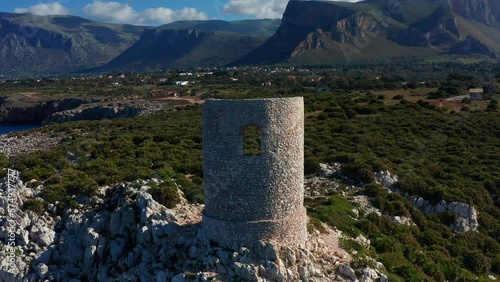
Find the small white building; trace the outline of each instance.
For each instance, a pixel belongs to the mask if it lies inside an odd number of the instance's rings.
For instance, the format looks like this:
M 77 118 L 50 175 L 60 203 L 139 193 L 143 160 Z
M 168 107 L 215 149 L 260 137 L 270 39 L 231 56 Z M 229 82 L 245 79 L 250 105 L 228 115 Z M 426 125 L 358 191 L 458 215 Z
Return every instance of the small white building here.
M 185 86 L 189 85 L 189 81 L 176 81 L 176 85 L 179 86 Z
M 469 90 L 470 100 L 473 101 L 479 101 L 483 100 L 484 96 L 484 93 L 483 88 L 474 88 Z

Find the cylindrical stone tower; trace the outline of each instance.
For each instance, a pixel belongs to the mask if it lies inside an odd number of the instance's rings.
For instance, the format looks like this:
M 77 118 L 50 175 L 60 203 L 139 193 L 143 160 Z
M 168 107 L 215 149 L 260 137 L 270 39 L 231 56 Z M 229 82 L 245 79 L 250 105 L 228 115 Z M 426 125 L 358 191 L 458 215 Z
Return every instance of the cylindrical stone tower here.
M 204 104 L 202 112 L 204 173 L 205 206 L 202 227 L 208 238 L 221 244 L 231 246 L 235 243 L 242 245 L 253 245 L 259 240 L 272 240 L 294 245 L 305 243 L 307 236 L 306 226 L 307 216 L 303 204 L 304 190 L 303 186 L 304 162 L 304 111 L 303 98 L 290 98 L 243 100 L 209 100 Z M 254 129 L 252 137 L 246 134 L 247 129 Z M 248 144 L 254 144 L 252 151 L 245 148 Z

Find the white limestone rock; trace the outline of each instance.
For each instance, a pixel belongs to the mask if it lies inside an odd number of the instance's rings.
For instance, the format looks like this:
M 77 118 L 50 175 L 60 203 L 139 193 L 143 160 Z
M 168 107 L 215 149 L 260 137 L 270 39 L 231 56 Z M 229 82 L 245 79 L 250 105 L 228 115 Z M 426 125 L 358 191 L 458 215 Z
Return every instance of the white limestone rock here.
M 47 275 L 49 271 L 49 270 L 48 266 L 42 263 L 38 264 L 36 268 L 37 268 L 37 273 L 39 278 L 44 279 Z
M 343 264 L 339 266 L 338 270 L 340 274 L 350 278 L 353 279 L 357 279 L 357 277 L 354 271 L 349 265 L 350 264 Z

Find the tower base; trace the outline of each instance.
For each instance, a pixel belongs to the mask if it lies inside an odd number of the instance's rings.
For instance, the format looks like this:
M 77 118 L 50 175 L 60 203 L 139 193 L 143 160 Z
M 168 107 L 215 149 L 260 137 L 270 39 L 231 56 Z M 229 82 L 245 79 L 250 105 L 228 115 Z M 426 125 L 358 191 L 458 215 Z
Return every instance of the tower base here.
M 212 240 L 223 246 L 231 247 L 235 244 L 242 246 L 251 246 L 255 245 L 260 241 L 274 241 L 293 246 L 297 246 L 305 243 L 307 239 L 307 219 L 306 210 L 303 206 L 300 211 L 284 219 L 264 220 L 248 222 L 238 222 L 219 220 L 203 214 L 202 230 L 207 239 Z

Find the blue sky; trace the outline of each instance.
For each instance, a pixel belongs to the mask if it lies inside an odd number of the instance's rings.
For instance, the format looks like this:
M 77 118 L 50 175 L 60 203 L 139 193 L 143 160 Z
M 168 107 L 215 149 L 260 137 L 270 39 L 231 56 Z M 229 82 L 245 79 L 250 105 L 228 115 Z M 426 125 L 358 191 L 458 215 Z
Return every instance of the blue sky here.
M 95 20 L 107 22 L 136 24 L 141 25 L 159 25 L 179 20 L 200 20 L 213 19 L 230 20 L 260 18 L 280 18 L 289 0 L 169 0 L 111 0 L 61 0 L 57 1 L 31 0 L 0 0 L 0 12 L 6 12 L 29 13 L 41 15 L 76 15 Z M 343 0 L 350 2 L 355 2 L 358 0 Z

